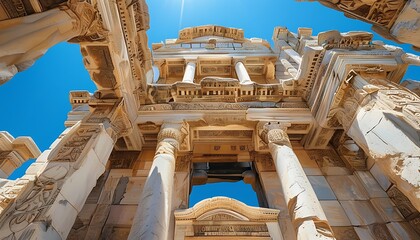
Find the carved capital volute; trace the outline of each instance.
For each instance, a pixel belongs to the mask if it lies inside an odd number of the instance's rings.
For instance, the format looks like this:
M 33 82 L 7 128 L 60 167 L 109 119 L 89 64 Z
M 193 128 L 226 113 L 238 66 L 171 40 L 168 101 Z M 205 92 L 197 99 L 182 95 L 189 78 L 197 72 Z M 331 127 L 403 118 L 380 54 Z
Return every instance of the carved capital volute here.
M 288 126 L 289 128 L 290 124 L 291 123 L 271 122 L 267 122 L 269 123 L 265 123 L 262 127 L 262 131 L 260 133 L 260 137 L 266 144 L 271 145 L 269 144 L 283 145 L 291 147 L 291 144 L 288 136 L 286 132 Z

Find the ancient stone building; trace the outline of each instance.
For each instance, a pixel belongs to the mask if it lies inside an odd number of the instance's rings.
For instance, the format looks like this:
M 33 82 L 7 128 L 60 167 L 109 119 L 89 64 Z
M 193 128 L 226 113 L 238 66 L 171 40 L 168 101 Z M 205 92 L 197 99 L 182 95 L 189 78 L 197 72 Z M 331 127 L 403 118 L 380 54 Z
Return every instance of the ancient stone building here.
M 372 29 L 383 37 L 402 43 L 412 44 L 414 49 L 420 50 L 420 19 L 420 0 L 297 0 L 300 1 L 317 1 L 330 8 L 343 12 L 345 16 L 361 20 L 366 22 L 372 24 Z
M 261 239 L 419 239 L 420 229 L 420 117 L 419 96 L 399 84 L 408 66 L 419 64 L 419 58 L 398 48 L 373 41 L 371 33 L 330 31 L 314 34 L 310 28 L 298 28 L 296 34 L 283 27 L 276 27 L 273 32 L 274 46 L 259 38 L 246 39 L 242 29 L 208 25 L 182 29 L 176 38 L 148 46 L 146 31 L 149 27 L 148 9 L 144 1 L 69 1 L 21 1 L 26 4 L 48 3 L 19 15 L 3 10 L 19 1 L 3 1 L 1 7 L 0 36 L 14 27 L 23 27 L 14 37 L 25 45 L 14 45 L 0 37 L 0 50 L 4 46 L 19 48 L 15 55 L 0 56 L 2 76 L 6 82 L 19 70 L 20 64 L 33 61 L 56 41 L 43 44 L 49 35 L 30 35 L 41 41 L 28 41 L 28 34 L 49 28 L 35 20 L 27 33 L 21 21 L 43 16 L 63 21 L 47 22 L 54 33 L 61 26 L 65 31 L 55 35 L 57 41 L 69 40 L 80 44 L 85 66 L 98 89 L 95 93 L 77 90 L 70 93 L 71 110 L 65 123 L 67 128 L 42 155 L 30 138 L 14 138 L 6 133 L 0 133 L 0 174 L 5 177 L 26 159 L 39 156 L 22 177 L 16 180 L 2 179 L 0 183 L 0 239 L 184 239 L 193 240 L 236 239 L 252 240 Z M 204 200 L 193 206 L 188 205 L 191 186 L 227 180 L 250 183 L 258 196 L 259 207 L 253 207 L 223 196 Z

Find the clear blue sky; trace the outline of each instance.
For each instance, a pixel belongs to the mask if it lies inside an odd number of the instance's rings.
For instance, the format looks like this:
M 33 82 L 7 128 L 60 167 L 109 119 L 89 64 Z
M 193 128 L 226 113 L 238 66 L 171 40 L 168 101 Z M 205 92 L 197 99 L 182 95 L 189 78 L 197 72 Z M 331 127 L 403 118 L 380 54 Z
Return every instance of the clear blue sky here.
M 342 13 L 327 8 L 316 2 L 296 2 L 292 0 L 199 0 L 166 0 L 156 1 L 148 0 L 151 27 L 148 33 L 149 43 L 163 41 L 169 38 L 176 38 L 180 29 L 187 27 L 200 25 L 213 24 L 244 29 L 246 37 L 259 37 L 270 41 L 275 26 L 285 26 L 295 33 L 298 27 L 312 27 L 315 35 L 319 32 L 336 29 L 342 32 L 359 30 L 370 31 L 370 25 L 362 22 L 344 17 Z M 83 66 L 80 51 L 78 45 L 74 44 L 61 43 L 51 49 L 28 70 L 18 74 L 10 81 L 0 87 L 0 107 L 2 114 L 0 121 L 0 130 L 8 131 L 14 136 L 31 136 L 43 152 L 59 135 L 64 129 L 64 122 L 70 109 L 68 92 L 72 90 L 87 90 L 91 92 L 95 92 L 95 87 Z M 250 186 L 242 184 L 226 184 L 221 186 L 215 185 L 202 186 L 194 188 L 191 197 L 191 202 L 194 203 L 201 199 L 212 196 L 209 192 L 217 192 L 221 195 L 228 195 L 251 205 L 257 205 L 256 198 Z M 420 79 L 420 67 L 410 67 L 405 79 Z M 385 42 L 403 47 L 406 51 L 413 52 L 409 46 L 394 43 L 384 40 Z M 24 170 L 20 170 L 13 177 L 21 176 Z M 375 34 L 375 40 L 383 40 L 379 35 Z

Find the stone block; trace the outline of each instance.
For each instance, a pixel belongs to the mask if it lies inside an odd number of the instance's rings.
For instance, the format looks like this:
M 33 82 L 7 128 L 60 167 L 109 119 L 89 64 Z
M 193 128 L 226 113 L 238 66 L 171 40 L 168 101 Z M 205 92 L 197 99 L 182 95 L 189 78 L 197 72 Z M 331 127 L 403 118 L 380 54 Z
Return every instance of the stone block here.
M 356 232 L 353 227 L 334 227 L 333 225 L 332 229 L 336 240 L 366 240 L 364 239 L 359 238 Z
M 108 218 L 106 222 L 106 225 L 122 226 L 131 226 L 138 206 L 136 205 L 112 205 L 111 208 Z
M 92 218 L 87 231 L 85 239 L 99 239 L 100 236 L 103 228 L 108 217 L 110 212 L 110 208 L 111 206 L 107 204 L 98 204 L 95 210 L 95 212 Z
M 4 172 L 0 169 L 0 178 L 5 179 L 7 179 L 9 175 Z
M 8 176 L 12 174 L 16 168 L 16 165 L 11 161 L 7 160 L 3 160 L 1 165 L 1 169 L 2 171 L 3 172 Z
M 335 200 L 337 199 L 333 191 L 329 185 L 325 177 L 323 176 L 308 176 L 308 178 L 319 200 Z
M 393 240 L 393 239 L 385 224 L 371 224 L 373 225 L 365 226 L 358 226 L 354 228 L 358 235 L 361 240 L 388 240 Z
M 64 183 L 60 192 L 79 212 L 82 208 L 87 198 L 91 191 L 95 186 L 97 180 L 105 170 L 105 166 L 101 164 L 93 150 L 90 150 L 81 161 L 80 167 L 67 178 Z
M 128 227 L 125 228 L 121 227 L 112 227 L 112 229 L 110 235 L 106 236 L 101 236 L 104 238 L 106 237 L 107 240 L 115 240 L 128 239 L 128 236 L 130 232 L 130 228 Z
M 127 177 L 131 177 L 133 174 L 133 170 L 131 169 L 111 169 L 108 177 L 109 178 L 113 177 L 111 178 Z
M 39 176 L 40 174 L 44 169 L 47 165 L 46 163 L 34 162 L 29 166 L 25 172 L 26 175 L 30 175 Z
M 376 210 L 386 222 L 397 221 L 403 221 L 404 219 L 402 215 L 397 208 L 389 198 L 375 198 L 370 200 L 370 201 Z
M 310 176 L 313 175 L 322 175 L 322 173 L 315 160 L 311 159 L 308 155 L 306 151 L 302 149 L 296 149 L 298 150 L 294 150 L 294 151 L 298 158 L 306 175 Z
M 151 170 L 138 170 L 135 172 L 135 176 L 140 177 L 147 177 L 150 171 Z
M 341 205 L 338 201 L 320 201 L 320 203 L 323 209 L 328 221 L 331 226 L 350 226 L 352 225 L 345 212 Z
M 308 150 L 306 151 L 310 158 L 315 161 L 321 170 L 324 175 L 347 175 L 351 174 L 350 170 L 348 169 L 340 157 L 333 149 L 329 148 L 330 149 L 318 150 Z
M 410 220 L 414 218 L 419 215 L 419 213 L 408 198 L 394 185 L 386 192 L 395 205 L 399 210 L 404 217 L 408 220 Z
M 51 151 L 52 150 L 45 150 L 45 152 L 44 150 L 38 158 L 37 158 L 35 162 L 40 163 L 44 163 L 48 162 L 48 157 Z
M 14 239 L 20 239 L 25 240 L 29 239 L 33 240 L 44 239 L 52 239 L 50 240 L 57 239 L 61 239 L 61 238 L 57 231 L 52 227 L 48 227 L 46 222 L 35 222 L 28 225 L 24 231 L 19 232 L 14 235 Z
M 110 155 L 113 149 L 114 143 L 111 137 L 103 130 L 97 137 L 95 140 L 93 149 L 94 151 L 97 155 L 100 162 L 101 162 L 105 167 L 107 163 Z
M 327 176 L 326 178 L 334 193 L 337 197 L 337 199 L 341 201 L 346 200 L 367 200 L 369 199 L 368 195 L 366 191 L 356 176 L 352 175 L 348 175 L 350 176 Z
M 340 201 L 341 204 L 352 225 L 358 226 L 363 225 L 368 225 L 378 223 L 383 223 L 384 221 L 376 211 L 369 201 Z
M 411 225 L 407 222 L 393 222 L 386 224 L 386 225 L 389 231 L 394 239 L 412 240 L 416 240 L 420 239 L 420 235 L 415 232 Z
M 373 235 L 370 231 L 369 227 L 367 226 L 356 226 L 358 227 L 354 227 L 354 229 L 358 236 L 358 239 L 365 240 L 376 240 Z
M 353 175 L 357 176 L 360 181 L 365 188 L 370 198 L 385 198 L 389 196 L 386 193 L 381 187 L 369 171 L 356 171 Z
M 190 174 L 186 172 L 176 172 L 174 178 L 174 185 L 172 203 L 172 209 L 184 209 L 188 208 L 189 193 L 190 185 Z
M 379 167 L 377 164 L 374 164 L 370 171 L 372 175 L 376 180 L 380 186 L 381 186 L 383 190 L 387 191 L 390 186 L 391 186 L 391 182 L 388 179 L 388 178 Z
M 121 201 L 120 204 L 138 204 L 139 202 L 140 196 L 143 190 L 143 187 L 146 180 L 146 177 L 130 177 L 126 187 L 125 192 Z
M 72 205 L 72 204 L 67 201 L 64 196 L 59 193 L 51 207 L 49 208 L 45 214 L 46 218 L 51 220 L 51 226 L 55 229 L 62 239 L 66 239 L 72 227 L 77 216 L 78 212 Z
M 280 212 L 280 217 L 284 216 L 284 217 L 288 216 L 288 211 L 287 206 L 281 185 L 276 172 L 261 172 L 260 175 L 261 182 L 265 191 L 268 204 L 270 208 L 278 209 L 282 212 Z

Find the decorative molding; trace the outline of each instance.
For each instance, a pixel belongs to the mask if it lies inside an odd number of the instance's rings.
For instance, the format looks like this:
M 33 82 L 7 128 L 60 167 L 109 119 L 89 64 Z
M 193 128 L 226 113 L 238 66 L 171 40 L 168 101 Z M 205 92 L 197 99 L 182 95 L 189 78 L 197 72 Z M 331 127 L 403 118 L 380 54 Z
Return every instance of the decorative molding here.
M 206 199 L 198 203 L 191 208 L 183 210 L 176 210 L 174 214 L 175 216 L 175 221 L 196 221 L 201 219 L 210 217 L 212 215 L 216 215 L 220 212 L 223 213 L 227 213 L 231 216 L 239 220 L 245 221 L 260 222 L 278 222 L 278 215 L 280 211 L 276 209 L 268 209 L 248 206 L 241 202 L 237 200 L 231 198 L 221 197 L 213 197 L 215 198 Z

